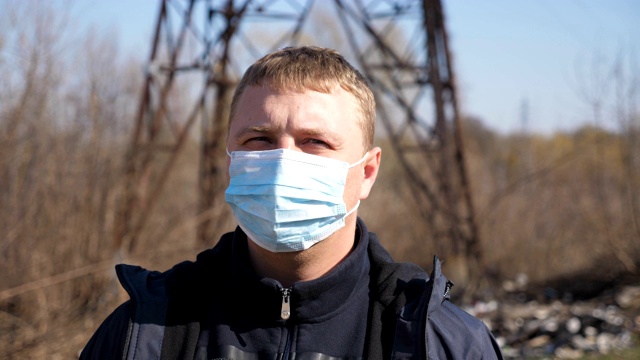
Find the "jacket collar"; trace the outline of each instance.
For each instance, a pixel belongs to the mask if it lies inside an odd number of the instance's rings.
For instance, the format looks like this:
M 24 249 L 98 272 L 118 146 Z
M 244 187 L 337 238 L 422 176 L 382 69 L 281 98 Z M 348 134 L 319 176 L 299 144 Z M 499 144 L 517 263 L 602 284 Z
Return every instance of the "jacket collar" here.
M 357 291 L 361 287 L 368 287 L 370 265 L 367 250 L 369 244 L 368 231 L 362 231 L 363 223 L 358 219 L 355 248 L 343 261 L 322 277 L 311 281 L 297 283 L 292 286 L 290 298 L 291 317 L 292 321 L 310 322 L 323 320 L 323 318 L 337 315 Z M 249 259 L 246 234 L 238 227 L 234 233 L 231 257 L 231 272 L 230 276 L 233 284 L 243 284 L 240 292 L 244 297 L 238 301 L 245 304 L 247 297 L 260 300 L 246 306 L 251 308 L 252 315 L 267 319 L 276 320 L 280 318 L 280 312 L 282 304 L 282 286 L 277 280 L 260 276 L 254 271 Z

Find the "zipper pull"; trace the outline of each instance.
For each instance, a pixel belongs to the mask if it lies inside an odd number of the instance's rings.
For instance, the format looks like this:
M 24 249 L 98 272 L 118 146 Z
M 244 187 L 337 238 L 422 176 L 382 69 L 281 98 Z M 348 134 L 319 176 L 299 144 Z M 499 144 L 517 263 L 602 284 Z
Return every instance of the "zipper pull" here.
M 282 319 L 285 320 L 289 319 L 290 315 L 290 297 L 291 289 L 287 288 L 282 288 L 281 291 L 282 295 L 281 316 Z

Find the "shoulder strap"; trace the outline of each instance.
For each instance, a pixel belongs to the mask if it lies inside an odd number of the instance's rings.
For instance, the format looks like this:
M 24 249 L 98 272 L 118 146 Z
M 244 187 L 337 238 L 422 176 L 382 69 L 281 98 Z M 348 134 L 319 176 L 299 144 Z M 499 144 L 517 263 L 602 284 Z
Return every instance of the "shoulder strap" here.
M 217 289 L 225 287 L 224 282 L 226 278 L 224 274 L 229 265 L 232 244 L 233 232 L 224 235 L 215 247 L 199 254 L 196 262 L 179 264 L 173 268 L 171 274 L 167 277 L 168 303 L 164 339 L 161 360 L 168 359 L 193 359 L 200 334 L 201 321 L 206 317 L 210 300 Z
M 164 283 L 161 278 L 161 274 L 157 272 L 151 272 L 140 267 L 120 264 L 116 266 L 116 273 L 122 285 L 131 298 L 132 318 L 125 346 L 123 358 L 128 360 L 139 359 L 160 359 L 161 346 L 164 335 L 164 327 L 167 302 L 164 293 Z
M 369 256 L 371 263 L 371 274 L 370 281 L 371 297 L 367 341 L 367 352 L 366 357 L 370 359 L 403 358 L 416 358 L 416 354 L 423 354 L 423 340 L 424 318 L 431 293 L 432 283 L 423 269 L 413 264 L 394 262 L 378 241 L 374 233 L 369 233 Z
M 226 234 L 214 248 L 199 254 L 197 262 L 185 262 L 178 264 L 168 271 L 163 273 L 149 271 L 137 266 L 118 265 L 116 270 L 121 283 L 132 299 L 132 324 L 125 347 L 125 359 L 193 359 L 200 332 L 200 319 L 213 288 L 203 285 L 213 281 L 212 277 L 220 273 L 228 257 L 222 254 L 232 245 Z
M 429 337 L 427 333 L 431 327 L 428 323 L 432 313 L 438 311 L 443 301 L 447 300 L 449 296 L 449 291 L 452 285 L 441 273 L 441 261 L 434 255 L 432 274 L 429 279 L 409 285 L 405 291 L 407 299 L 397 315 L 391 359 L 427 359 L 429 352 Z

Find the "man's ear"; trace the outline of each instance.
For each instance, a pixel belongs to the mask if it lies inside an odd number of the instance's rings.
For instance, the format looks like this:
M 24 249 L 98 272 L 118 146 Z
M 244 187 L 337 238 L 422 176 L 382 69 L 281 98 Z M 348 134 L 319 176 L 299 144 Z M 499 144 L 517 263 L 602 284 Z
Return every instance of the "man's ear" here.
M 381 147 L 375 147 L 369 151 L 367 157 L 368 160 L 365 161 L 363 169 L 364 175 L 360 193 L 360 200 L 363 200 L 367 198 L 376 180 L 380 165 L 381 159 Z

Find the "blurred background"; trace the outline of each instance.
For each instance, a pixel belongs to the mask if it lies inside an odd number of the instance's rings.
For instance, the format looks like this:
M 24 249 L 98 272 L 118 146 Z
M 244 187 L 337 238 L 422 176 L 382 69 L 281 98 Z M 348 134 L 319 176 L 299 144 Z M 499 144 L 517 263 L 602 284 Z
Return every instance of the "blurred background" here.
M 121 261 L 163 271 L 215 244 L 220 235 L 236 227 L 222 198 L 225 120 L 207 123 L 206 118 L 226 119 L 223 104 L 244 68 L 276 44 L 305 43 L 336 48 L 370 77 L 381 95 L 376 144 L 384 149 L 382 171 L 372 194 L 358 212 L 397 260 L 415 262 L 430 272 L 433 254 L 444 258 L 445 274 L 456 284 L 458 304 L 488 322 L 511 358 L 543 356 L 578 357 L 607 352 L 636 359 L 640 311 L 640 3 L 633 1 L 442 1 L 442 25 L 436 21 L 434 36 L 449 45 L 438 49 L 443 67 L 446 135 L 439 135 L 432 72 L 419 90 L 392 88 L 407 77 L 421 78 L 420 67 L 407 74 L 377 73 L 364 54 L 381 63 L 388 60 L 356 24 L 369 23 L 405 56 L 395 64 L 430 64 L 424 32 L 424 18 L 393 17 L 381 24 L 373 17 L 359 16 L 354 8 L 395 15 L 411 8 L 408 1 L 343 1 L 343 9 L 329 1 L 253 1 L 255 14 L 241 25 L 228 15 L 238 43 L 224 50 L 225 29 L 207 26 L 207 20 L 230 13 L 194 9 L 191 29 L 181 43 L 179 35 L 189 1 L 168 1 L 163 14 L 160 0 L 112 1 L 0 1 L 0 356 L 7 358 L 74 358 L 107 314 L 125 299 L 112 267 Z M 289 30 L 286 21 L 292 13 L 305 15 L 305 21 L 292 38 L 273 43 Z M 419 196 L 421 186 L 439 193 L 454 189 L 445 201 Z M 401 92 L 415 100 L 410 112 L 394 100 Z M 424 124 L 399 140 L 394 130 Z M 427 149 L 424 158 L 406 154 L 410 146 Z M 435 170 L 416 183 L 413 175 L 427 173 L 435 162 Z M 448 164 L 461 171 L 440 176 Z M 220 33 L 203 46 L 204 33 Z M 234 61 L 212 62 L 230 52 Z M 177 48 L 182 51 L 173 64 L 169 61 Z M 570 319 L 578 319 L 580 326 L 573 332 Z M 267 20 L 257 17 L 270 11 L 275 15 Z M 598 332 L 589 344 L 589 327 Z M 588 345 L 578 346 L 579 335 Z M 460 227 L 459 235 L 448 230 Z

